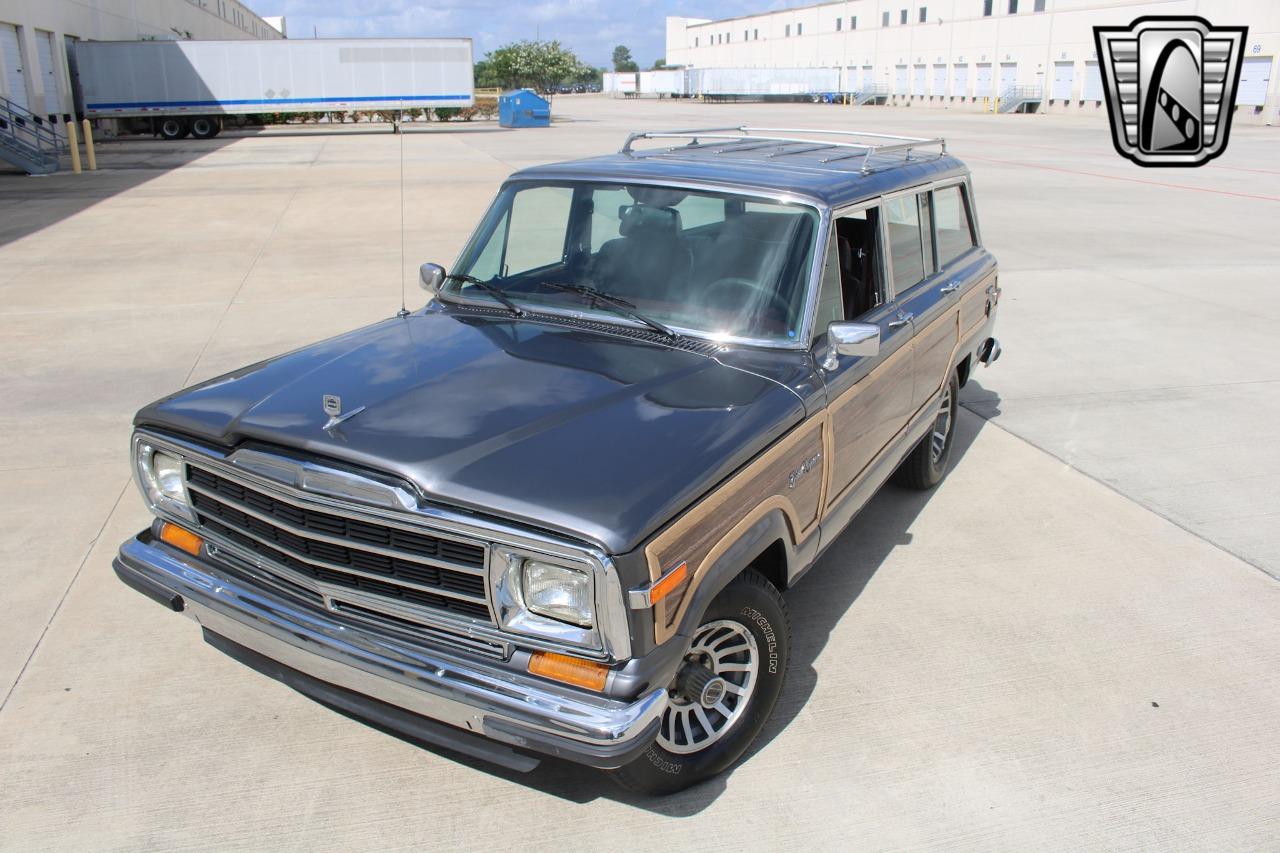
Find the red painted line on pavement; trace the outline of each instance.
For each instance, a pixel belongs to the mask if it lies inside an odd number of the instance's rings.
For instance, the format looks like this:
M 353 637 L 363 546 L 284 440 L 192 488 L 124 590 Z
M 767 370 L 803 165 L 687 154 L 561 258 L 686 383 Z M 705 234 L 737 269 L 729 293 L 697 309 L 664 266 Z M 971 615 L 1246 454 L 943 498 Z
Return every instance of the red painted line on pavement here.
M 1280 197 L 1243 193 L 1225 190 L 1176 184 L 1093 172 L 1039 164 L 968 155 L 965 160 L 978 160 L 1007 165 L 1012 165 L 1086 176 L 1137 183 L 1160 187 L 1187 190 L 1261 200 L 1280 202 Z
M 1261 174 L 1276 175 L 1280 175 L 1280 171 L 1274 170 L 1248 168 L 1244 167 L 1236 167 L 1217 164 L 1213 164 L 1208 167 L 1211 169 L 1220 169 Z

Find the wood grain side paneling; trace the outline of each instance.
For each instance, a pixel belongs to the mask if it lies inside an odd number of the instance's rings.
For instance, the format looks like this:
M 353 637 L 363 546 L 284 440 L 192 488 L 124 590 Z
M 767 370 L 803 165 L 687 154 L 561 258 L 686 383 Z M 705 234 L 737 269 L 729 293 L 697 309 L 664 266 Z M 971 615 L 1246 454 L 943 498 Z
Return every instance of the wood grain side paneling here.
M 828 461 L 825 449 L 826 415 L 821 413 L 802 424 L 684 514 L 650 542 L 645 551 L 652 580 L 682 562 L 688 564 L 691 578 L 685 591 L 655 605 L 655 640 L 663 642 L 671 636 L 693 597 L 692 593 L 705 578 L 706 571 L 745 529 L 775 508 L 787 518 L 793 545 L 807 536 L 818 524 Z
M 786 517 L 793 546 L 811 535 L 822 517 L 858 483 L 859 477 L 907 425 L 906 417 L 883 414 L 916 409 L 911 404 L 919 368 L 943 381 L 964 335 L 957 335 L 957 329 L 969 332 L 985 319 L 987 279 L 964 295 L 957 310 L 947 311 L 836 399 L 684 513 L 645 547 L 651 581 L 682 562 L 689 564 L 690 580 L 682 590 L 655 605 L 655 640 L 661 644 L 673 635 L 710 566 L 755 523 L 775 509 Z M 808 469 L 789 482 L 789 478 L 808 464 Z
M 995 275 L 991 274 L 963 294 L 959 304 L 959 319 L 960 338 L 963 340 L 973 333 L 986 318 L 988 297 L 985 289 L 994 283 Z
M 913 390 L 913 343 L 907 342 L 887 357 L 882 363 L 829 404 L 832 438 L 832 473 L 826 502 L 828 506 L 850 488 L 866 465 L 901 427 L 911 409 L 911 397 Z
M 925 404 L 948 378 L 951 366 L 951 359 L 958 341 L 958 311 L 953 307 L 915 335 L 915 367 L 916 385 L 914 403 L 915 410 Z

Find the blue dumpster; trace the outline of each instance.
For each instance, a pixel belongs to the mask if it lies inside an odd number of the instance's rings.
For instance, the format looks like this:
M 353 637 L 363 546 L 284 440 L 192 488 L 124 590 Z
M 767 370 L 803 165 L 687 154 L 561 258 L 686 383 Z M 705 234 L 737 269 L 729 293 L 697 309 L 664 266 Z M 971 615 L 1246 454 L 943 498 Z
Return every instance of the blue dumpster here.
M 550 125 L 550 103 L 529 88 L 505 92 L 499 99 L 499 116 L 500 126 L 513 128 L 546 127 Z

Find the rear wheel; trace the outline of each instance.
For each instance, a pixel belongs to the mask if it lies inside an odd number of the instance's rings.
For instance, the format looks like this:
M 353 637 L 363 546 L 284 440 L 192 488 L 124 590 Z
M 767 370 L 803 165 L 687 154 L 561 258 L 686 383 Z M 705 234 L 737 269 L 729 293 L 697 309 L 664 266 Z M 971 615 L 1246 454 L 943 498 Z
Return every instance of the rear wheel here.
M 166 118 L 161 121 L 157 129 L 160 136 L 165 139 L 170 140 L 178 140 L 187 136 L 190 131 L 190 127 L 185 120 L 174 118 Z
M 941 403 L 928 432 L 896 472 L 896 480 L 902 485 L 922 490 L 931 488 L 941 481 L 946 471 L 953 446 L 958 392 L 958 379 L 954 371 L 943 390 Z
M 190 121 L 190 132 L 193 137 L 199 139 L 207 139 L 212 138 L 218 134 L 221 128 L 220 122 L 216 118 L 210 117 L 196 117 Z
M 731 582 L 713 601 L 702 618 L 676 678 L 669 687 L 670 701 L 655 742 L 635 761 L 611 773 L 621 785 L 642 793 L 660 795 L 677 792 L 718 774 L 734 763 L 754 740 L 771 713 L 782 688 L 789 655 L 789 622 L 780 594 L 763 576 L 750 569 Z

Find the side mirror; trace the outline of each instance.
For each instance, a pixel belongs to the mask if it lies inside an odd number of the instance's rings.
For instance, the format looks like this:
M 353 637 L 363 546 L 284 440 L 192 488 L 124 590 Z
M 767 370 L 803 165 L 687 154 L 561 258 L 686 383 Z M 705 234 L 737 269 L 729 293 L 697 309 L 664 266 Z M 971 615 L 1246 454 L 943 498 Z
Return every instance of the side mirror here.
M 830 323 L 827 330 L 828 344 L 827 352 L 821 367 L 829 372 L 838 366 L 838 356 L 875 356 L 879 354 L 880 338 L 880 327 L 875 324 L 852 322 Z
M 442 266 L 434 263 L 423 263 L 420 268 L 420 281 L 422 289 L 434 295 L 443 284 L 446 275 L 445 270 Z

